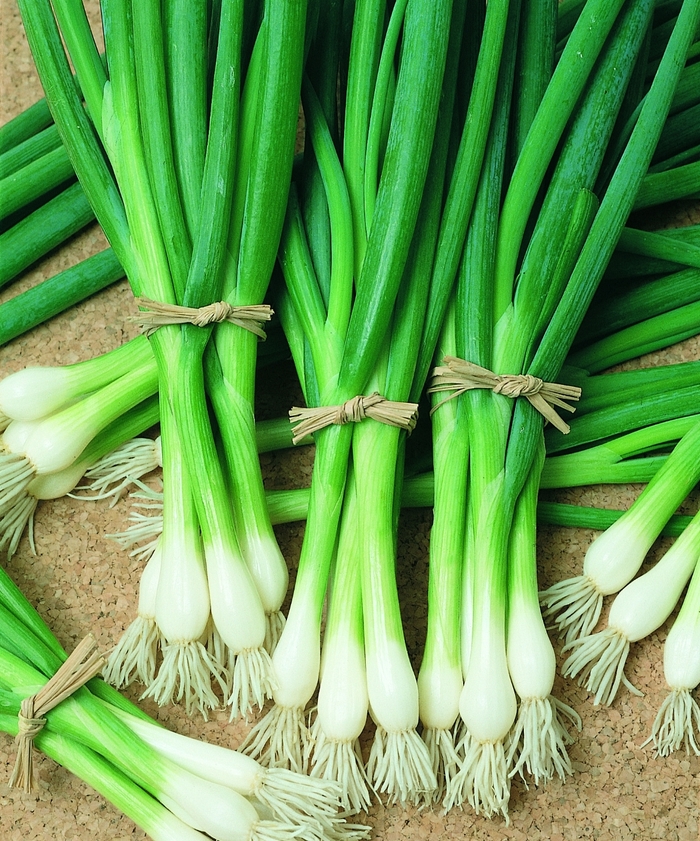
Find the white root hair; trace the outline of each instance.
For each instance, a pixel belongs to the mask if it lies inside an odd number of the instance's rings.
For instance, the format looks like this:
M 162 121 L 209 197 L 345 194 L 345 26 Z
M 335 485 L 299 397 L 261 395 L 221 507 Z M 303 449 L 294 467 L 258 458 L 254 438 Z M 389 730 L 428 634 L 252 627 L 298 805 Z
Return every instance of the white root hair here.
M 229 649 L 229 662 L 226 672 L 227 689 L 226 706 L 230 706 L 230 717 L 232 721 L 242 716 L 246 721 L 254 706 L 261 710 L 267 698 L 271 698 L 275 687 L 271 657 L 263 647 L 246 649 L 234 654 Z
M 665 757 L 684 746 L 687 754 L 693 753 L 700 757 L 700 706 L 692 696 L 690 690 L 686 688 L 674 688 L 666 697 L 659 710 L 654 722 L 651 735 L 643 744 L 654 743 L 657 755 Z
M 506 746 L 506 764 L 511 768 L 510 777 L 518 775 L 525 781 L 525 771 L 534 778 L 535 785 L 548 782 L 555 774 L 562 779 L 573 771 L 567 749 L 574 741 L 564 722 L 565 718 L 573 726 L 580 731 L 581 727 L 581 717 L 569 706 L 550 695 L 545 698 L 527 698 L 520 701 L 517 720 L 509 734 Z
M 349 813 L 355 813 L 368 810 L 371 804 L 370 786 L 360 748 L 359 739 L 341 741 L 329 738 L 322 729 L 320 721 L 317 717 L 311 729 L 312 745 L 308 772 L 311 778 L 328 781 L 339 787 L 339 796 L 341 807 Z
M 566 643 L 570 643 L 582 637 L 590 635 L 598 621 L 602 610 L 603 596 L 596 584 L 589 576 L 581 575 L 555 584 L 540 594 L 540 602 L 544 608 L 543 613 L 544 620 L 555 617 L 554 624 L 557 628 L 559 636 L 565 638 Z
M 572 650 L 563 667 L 563 674 L 568 677 L 579 677 L 578 683 L 595 695 L 594 705 L 602 704 L 609 706 L 613 701 L 622 682 L 634 694 L 639 696 L 643 694 L 625 677 L 624 668 L 630 648 L 630 640 L 617 629 L 609 627 L 598 633 L 589 635 L 564 646 L 563 651 Z
M 75 491 L 87 491 L 91 493 L 80 494 L 72 493 L 68 495 L 78 498 L 93 500 L 110 499 L 110 506 L 114 506 L 127 488 L 145 475 L 162 465 L 162 455 L 159 437 L 155 440 L 148 438 L 133 438 L 101 458 L 85 472 L 84 478 L 88 480 L 88 484 L 78 486 Z
M 200 641 L 183 641 L 162 644 L 163 660 L 156 679 L 149 685 L 141 697 L 153 697 L 158 704 L 183 703 L 187 714 L 192 716 L 196 708 L 207 721 L 209 710 L 215 709 L 221 706 L 221 702 L 212 689 L 212 679 L 217 683 L 221 690 L 225 692 L 225 684 L 222 678 L 220 666 L 211 657 Z
M 389 803 L 418 804 L 430 798 L 437 787 L 437 782 L 426 746 L 414 728 L 400 731 L 389 731 L 378 725 L 375 734 L 367 766 L 367 773 L 377 793 L 386 794 Z
M 244 753 L 254 758 L 264 766 L 285 768 L 300 773 L 306 772 L 304 758 L 308 753 L 311 735 L 305 720 L 304 711 L 301 707 L 290 707 L 274 704 L 267 714 L 255 725 L 239 748 Z
M 118 689 L 129 685 L 136 680 L 149 687 L 155 681 L 157 657 L 162 638 L 154 617 L 139 615 L 128 627 L 111 653 L 102 674 L 105 681 Z
M 34 538 L 34 516 L 39 499 L 30 494 L 22 494 L 16 498 L 14 502 L 5 513 L 0 516 L 0 552 L 7 548 L 7 557 L 9 561 L 17 549 L 22 536 L 28 525 L 29 542 L 32 551 L 36 556 L 36 548 Z
M 428 804 L 435 804 L 443 801 L 451 787 L 454 779 L 462 767 L 462 761 L 457 751 L 455 741 L 455 727 L 450 729 L 425 727 L 422 733 L 422 737 L 428 751 L 432 768 L 437 782 L 437 787 L 427 800 Z

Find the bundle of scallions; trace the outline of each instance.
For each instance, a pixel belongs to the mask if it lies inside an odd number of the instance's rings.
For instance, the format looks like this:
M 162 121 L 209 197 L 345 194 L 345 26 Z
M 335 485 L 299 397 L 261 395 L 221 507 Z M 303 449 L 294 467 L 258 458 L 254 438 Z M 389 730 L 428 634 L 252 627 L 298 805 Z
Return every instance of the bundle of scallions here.
M 435 813 L 413 814 L 406 804 L 464 805 L 520 823 L 527 781 L 539 786 L 584 764 L 591 719 L 569 684 L 554 683 L 554 653 L 538 608 L 534 550 L 537 490 L 622 481 L 650 482 L 648 492 L 594 545 L 625 565 L 616 534 L 633 547 L 641 520 L 640 546 L 614 584 L 592 585 L 589 558 L 577 584 L 556 565 L 542 570 L 545 606 L 565 630 L 572 612 L 584 639 L 568 638 L 563 668 L 604 704 L 646 682 L 626 660 L 632 644 L 667 621 L 696 565 L 698 525 L 687 518 L 669 520 L 678 540 L 661 562 L 634 579 L 650 545 L 697 480 L 697 364 L 610 375 L 600 371 L 697 334 L 698 244 L 693 232 L 643 235 L 630 211 L 697 192 L 697 5 L 695 0 L 565 3 L 558 21 L 554 2 L 456 2 L 252 3 L 102 3 L 108 54 L 103 65 L 74 0 L 52 4 L 86 100 L 82 106 L 49 26 L 49 3 L 20 3 L 75 168 L 138 294 L 196 308 L 222 298 L 234 307 L 274 302 L 294 358 L 282 386 L 274 369 L 253 385 L 258 337 L 237 325 L 164 327 L 84 366 L 67 388 L 57 368 L 47 374 L 58 401 L 7 425 L 3 466 L 12 480 L 0 490 L 0 522 L 13 573 L 54 618 L 57 600 L 82 606 L 81 629 L 94 628 L 111 646 L 137 613 L 135 574 L 147 556 L 123 557 L 109 573 L 97 554 L 119 558 L 99 537 L 86 562 L 75 554 L 74 524 L 59 527 L 59 513 L 80 510 L 86 530 L 103 517 L 109 532 L 123 532 L 123 502 L 106 512 L 67 499 L 46 512 L 54 528 L 36 533 L 36 560 L 19 538 L 39 499 L 59 492 L 36 488 L 47 470 L 33 449 L 48 441 L 42 422 L 79 434 L 66 458 L 66 489 L 110 449 L 160 420 L 164 451 L 124 468 L 108 461 L 97 479 L 120 489 L 158 461 L 163 465 L 163 493 L 140 485 L 153 552 L 140 585 L 139 621 L 117 650 L 109 675 L 119 685 L 138 675 L 166 716 L 172 700 L 212 717 L 199 728 L 227 727 L 217 708 L 227 701 L 232 717 L 274 698 L 246 743 L 262 762 L 327 779 L 346 810 L 377 810 L 374 792 L 395 805 L 387 814 L 422 833 Z M 438 390 L 412 433 L 376 420 L 375 405 L 420 402 L 430 367 L 444 367 L 444 357 L 460 358 L 498 375 L 527 375 L 584 388 L 569 436 L 548 429 L 528 402 L 469 388 L 451 400 Z M 698 751 L 697 572 L 667 644 L 664 668 L 671 695 L 649 704 L 642 734 L 678 770 L 677 750 Z M 105 768 L 96 738 L 76 746 L 71 714 L 85 692 L 48 715 L 67 728 L 56 737 L 48 726 L 35 742 L 99 784 L 153 837 L 177 837 L 151 798 L 162 779 L 150 748 L 143 750 L 136 811 L 124 770 Z M 292 455 L 296 469 L 289 493 L 264 487 L 258 464 L 254 407 L 276 399 L 273 414 L 288 410 L 287 393 L 307 407 L 368 415 L 357 424 L 315 430 L 315 448 Z M 427 558 L 427 525 L 418 535 L 419 551 L 407 548 L 400 508 L 433 507 L 429 582 L 406 588 L 406 558 Z M 10 656 L 5 654 L 2 726 L 13 733 L 18 698 L 44 681 Z M 306 828 L 258 826 L 258 838 L 332 837 L 346 831 L 328 814 Z M 108 598 L 89 608 L 60 575 L 76 566 L 96 591 L 114 575 Z M 544 501 L 539 521 L 568 517 L 600 527 L 606 513 Z M 305 144 L 288 189 L 300 86 L 306 124 Z M 612 606 L 607 628 L 595 634 L 601 600 L 630 581 Z M 297 573 L 286 627 L 281 614 L 288 574 L 280 549 Z M 533 808 L 548 811 L 567 786 L 539 788 Z M 36 662 L 27 636 L 23 656 L 47 678 L 63 655 Z M 56 539 L 67 547 L 50 576 L 38 573 Z M 266 455 L 267 485 L 278 483 L 286 455 Z M 31 334 L 0 351 L 17 370 L 16 347 L 36 348 Z M 112 315 L 121 320 L 129 295 L 112 293 Z M 280 275 L 265 298 L 280 234 Z M 272 525 L 308 517 L 303 540 L 297 525 L 273 532 Z M 455 811 L 439 830 L 471 828 Z M 33 146 L 58 158 L 51 133 Z M 111 763 L 121 749 L 104 734 L 103 747 Z M 418 449 L 432 423 L 433 454 Z M 132 739 L 106 712 L 103 726 Z M 580 711 L 585 733 L 571 744 Z M 48 579 L 55 593 L 41 596 L 37 585 Z M 461 371 L 454 362 L 437 387 Z
M 348 825 L 337 813 L 338 787 L 291 772 L 266 769 L 239 753 L 174 734 L 161 727 L 99 679 L 85 680 L 63 700 L 52 684 L 67 670 L 67 682 L 73 681 L 94 657 L 94 639 L 88 635 L 69 658 L 4 570 L 0 570 L 0 625 L 2 629 L 0 652 L 0 729 L 16 737 L 22 732 L 25 721 L 39 720 L 40 728 L 34 739 L 41 750 L 91 784 L 124 811 L 156 841 L 214 838 L 220 841 L 272 841 L 297 838 L 312 840 L 364 837 L 366 829 Z M 34 783 L 30 744 L 24 766 L 19 753 L 14 777 L 29 793 Z M 24 702 L 36 696 L 32 713 L 25 712 Z M 94 674 L 104 658 L 97 656 L 97 665 L 84 675 Z

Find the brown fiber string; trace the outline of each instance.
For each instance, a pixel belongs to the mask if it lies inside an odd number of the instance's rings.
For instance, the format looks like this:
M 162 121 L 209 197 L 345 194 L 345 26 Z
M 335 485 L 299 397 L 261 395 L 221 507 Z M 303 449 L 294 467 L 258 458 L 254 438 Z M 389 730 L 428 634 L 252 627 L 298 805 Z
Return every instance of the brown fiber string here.
M 90 633 L 85 637 L 48 682 L 34 695 L 23 700 L 18 718 L 19 726 L 18 734 L 16 738 L 17 754 L 15 765 L 9 785 L 13 787 L 23 788 L 25 792 L 31 793 L 33 778 L 33 760 L 32 741 L 44 727 L 46 714 L 100 672 L 106 661 L 104 657 L 94 650 L 97 642 Z
M 154 301 L 146 298 L 136 298 L 137 305 L 144 307 L 146 310 L 129 319 L 144 328 L 148 336 L 161 326 L 166 325 L 187 323 L 202 327 L 227 321 L 251 332 L 264 340 L 266 335 L 262 325 L 272 319 L 273 311 L 269 305 L 233 306 L 224 301 L 220 301 L 198 308 L 186 307 Z
M 484 388 L 511 398 L 524 397 L 553 425 L 563 433 L 569 433 L 570 426 L 559 416 L 554 407 L 558 407 L 572 413 L 576 409 L 567 402 L 580 400 L 581 391 L 578 387 L 545 382 L 539 378 L 529 375 L 497 375 L 487 369 L 464 360 L 449 356 L 444 358 L 446 365 L 435 368 L 429 393 L 451 392 L 448 396 L 434 407 L 433 412 L 443 403 L 471 389 Z
M 368 396 L 357 396 L 338 406 L 304 408 L 294 407 L 289 411 L 290 421 L 293 427 L 293 443 L 296 444 L 304 438 L 332 424 L 341 425 L 351 422 L 359 422 L 368 417 L 385 424 L 401 428 L 409 432 L 415 428 L 418 412 L 418 404 L 390 401 L 376 392 Z

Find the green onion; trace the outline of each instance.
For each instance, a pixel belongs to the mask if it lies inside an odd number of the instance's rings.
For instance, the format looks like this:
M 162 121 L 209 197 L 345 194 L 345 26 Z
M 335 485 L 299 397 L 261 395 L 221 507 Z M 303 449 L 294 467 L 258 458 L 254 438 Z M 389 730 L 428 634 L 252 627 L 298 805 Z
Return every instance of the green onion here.
M 631 508 L 612 526 L 592 543 L 585 556 L 582 575 L 554 585 L 542 594 L 541 599 L 545 609 L 545 615 L 555 617 L 555 624 L 568 643 L 590 634 L 600 615 L 604 595 L 616 593 L 632 580 L 639 569 L 649 549 L 671 515 L 700 478 L 700 460 L 697 455 L 700 438 L 700 425 L 696 423 L 684 436 Z
M 700 563 L 696 563 L 692 578 L 680 610 L 669 632 L 664 645 L 664 676 L 671 691 L 662 704 L 653 724 L 651 736 L 645 744 L 652 740 L 659 756 L 666 756 L 683 745 L 688 753 L 700 754 L 700 748 L 696 734 L 700 732 L 700 708 L 690 692 L 700 683 L 700 661 L 698 657 L 698 638 L 700 634 Z
M 251 759 L 221 747 L 203 744 L 166 731 L 96 677 L 46 715 L 46 727 L 37 740 L 38 747 L 47 744 L 55 757 L 83 776 L 123 809 L 156 838 L 203 838 L 193 831 L 171 836 L 164 833 L 180 826 L 173 817 L 176 813 L 186 826 L 196 826 L 221 841 L 276 841 L 288 838 L 335 841 L 365 837 L 365 828 L 346 825 L 336 814 L 337 784 L 311 780 L 285 771 L 267 771 Z M 67 655 L 6 574 L 0 570 L 0 595 L 1 661 L 0 728 L 15 735 L 20 701 L 34 687 L 39 688 L 59 667 Z M 263 805 L 274 820 L 260 820 L 248 797 Z
M 520 701 L 516 723 L 509 737 L 507 764 L 512 766 L 511 776 L 517 773 L 524 778 L 526 770 L 533 777 L 536 785 L 549 780 L 556 774 L 562 779 L 573 771 L 566 747 L 574 741 L 566 729 L 566 720 L 581 730 L 581 720 L 573 710 L 552 695 L 556 666 L 555 654 L 547 634 L 538 601 L 536 556 L 535 513 L 539 473 L 543 462 L 543 451 L 536 463 L 516 505 L 509 545 L 507 644 L 508 670 Z
M 603 631 L 571 641 L 563 650 L 571 652 L 563 667 L 564 674 L 573 677 L 579 676 L 579 683 L 595 696 L 595 703 L 611 705 L 622 682 L 635 694 L 642 695 L 624 675 L 624 668 L 631 644 L 649 635 L 663 624 L 674 608 L 700 557 L 700 514 L 697 514 L 669 551 L 650 570 L 621 589 L 614 600 L 609 613 L 607 627 Z

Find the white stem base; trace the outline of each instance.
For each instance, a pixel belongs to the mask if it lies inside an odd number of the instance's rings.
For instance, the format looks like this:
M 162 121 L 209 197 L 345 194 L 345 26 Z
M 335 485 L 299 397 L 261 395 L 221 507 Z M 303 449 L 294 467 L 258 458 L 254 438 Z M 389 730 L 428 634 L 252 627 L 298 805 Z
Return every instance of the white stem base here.
M 454 779 L 461 769 L 462 762 L 456 750 L 454 728 L 449 729 L 424 728 L 422 737 L 428 751 L 432 768 L 437 781 L 437 787 L 428 801 L 428 804 L 434 804 L 444 800 L 452 786 Z
M 231 653 L 229 658 L 233 660 L 232 667 L 229 671 L 229 681 L 226 705 L 230 707 L 230 717 L 232 721 L 239 717 L 243 717 L 245 721 L 255 705 L 260 710 L 267 699 L 271 698 L 274 688 L 274 683 L 270 656 L 264 648 L 250 648 L 235 654 Z
M 199 641 L 188 641 L 163 644 L 163 660 L 156 680 L 151 683 L 141 697 L 153 697 L 160 706 L 172 703 L 183 703 L 187 714 L 191 716 L 197 708 L 207 721 L 208 711 L 220 707 L 221 702 L 212 689 L 211 682 L 213 678 L 224 692 L 225 685 L 221 677 L 221 668 L 210 656 L 204 646 Z
M 682 689 L 673 689 L 668 695 L 661 706 L 654 722 L 651 736 L 644 744 L 653 741 L 658 755 L 663 757 L 668 756 L 683 745 L 687 754 L 691 752 L 700 757 L 700 707 L 687 688 Z
M 8 511 L 16 505 L 18 500 L 26 496 L 26 490 L 36 475 L 36 470 L 29 460 L 25 456 L 9 452 L 0 452 L 0 516 L 4 516 Z
M 556 616 L 554 621 L 560 637 L 564 637 L 567 644 L 591 634 L 600 616 L 603 602 L 603 595 L 593 580 L 588 576 L 582 575 L 557 583 L 540 594 L 540 601 L 544 608 L 543 615 L 545 619 Z
M 533 777 L 536 785 L 547 782 L 556 774 L 563 780 L 567 774 L 573 773 L 567 749 L 574 741 L 564 724 L 564 717 L 580 731 L 581 719 L 573 709 L 550 695 L 546 698 L 529 698 L 521 700 L 517 720 L 508 737 L 506 763 L 511 768 L 510 777 L 519 774 L 523 780 L 525 771 Z
M 368 811 L 371 801 L 368 781 L 358 739 L 341 741 L 327 737 L 322 728 L 318 717 L 311 728 L 313 754 L 310 761 L 309 775 L 313 778 L 332 782 L 339 787 L 339 798 L 342 808 L 350 813 Z
M 610 627 L 599 633 L 590 635 L 564 646 L 563 651 L 573 649 L 573 652 L 564 663 L 563 674 L 568 677 L 580 675 L 578 683 L 595 695 L 594 704 L 610 705 L 616 696 L 620 683 L 624 683 L 631 692 L 639 696 L 643 694 L 624 676 L 624 669 L 630 646 L 630 640 L 616 629 Z
M 284 768 L 304 774 L 304 758 L 308 753 L 311 735 L 306 724 L 303 707 L 286 707 L 275 704 L 270 710 L 251 731 L 238 750 L 254 758 L 264 766 L 271 768 Z
M 489 818 L 496 814 L 501 814 L 508 825 L 508 806 L 510 794 L 510 781 L 503 740 L 492 742 L 478 742 L 466 730 L 457 748 L 462 760 L 462 767 L 453 780 L 444 802 L 446 809 L 461 805 L 467 800 L 478 815 L 482 813 Z
M 4 432 L 4 431 L 8 426 L 11 421 L 9 417 L 0 410 L 0 433 Z
M 32 495 L 19 495 L 12 506 L 0 517 L 0 551 L 7 549 L 7 556 L 8 560 L 14 555 L 26 527 L 29 526 L 29 541 L 32 552 L 36 555 L 36 549 L 34 539 L 34 515 L 38 502 L 37 498 Z
M 272 655 L 277 645 L 286 621 L 284 616 L 280 610 L 277 610 L 266 613 L 266 630 L 264 643 L 264 647 L 267 652 Z
M 118 689 L 130 685 L 135 679 L 148 687 L 155 681 L 157 654 L 162 638 L 154 618 L 139 615 L 128 627 L 111 653 L 102 674 L 105 681 Z
M 375 734 L 367 766 L 367 773 L 375 790 L 386 795 L 390 803 L 417 804 L 430 798 L 437 787 L 437 783 L 426 746 L 415 729 L 399 731 L 388 731 L 378 725 Z

